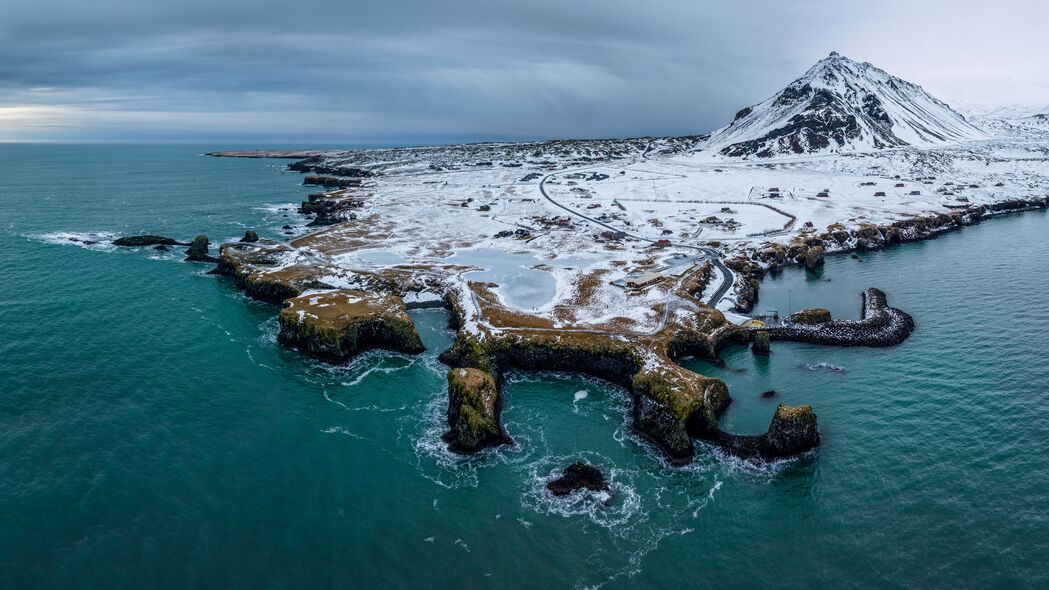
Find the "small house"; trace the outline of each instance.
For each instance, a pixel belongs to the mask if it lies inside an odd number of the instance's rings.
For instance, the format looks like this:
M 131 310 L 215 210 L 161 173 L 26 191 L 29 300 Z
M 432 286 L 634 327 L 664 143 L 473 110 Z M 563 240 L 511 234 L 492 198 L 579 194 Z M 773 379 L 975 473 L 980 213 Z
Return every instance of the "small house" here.
M 657 273 L 651 272 L 646 272 L 641 274 L 627 277 L 626 284 L 630 289 L 641 289 L 647 287 L 656 283 L 663 279 L 663 276 Z

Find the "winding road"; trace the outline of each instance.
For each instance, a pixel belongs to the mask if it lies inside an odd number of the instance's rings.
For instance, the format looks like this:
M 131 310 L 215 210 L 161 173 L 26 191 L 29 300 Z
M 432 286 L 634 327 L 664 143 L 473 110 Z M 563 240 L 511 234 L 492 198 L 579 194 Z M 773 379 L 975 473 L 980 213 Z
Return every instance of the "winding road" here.
M 706 303 L 713 308 L 721 301 L 732 287 L 734 280 L 734 276 L 732 272 L 724 263 L 719 252 L 712 248 L 679 243 L 674 244 L 679 247 L 694 249 L 704 253 L 705 255 L 720 272 L 723 282 Z M 539 188 L 542 195 L 547 201 L 572 215 L 609 230 L 617 232 L 624 231 L 619 228 L 593 218 L 554 200 L 545 189 L 545 184 L 547 180 L 565 171 L 548 174 L 539 181 Z M 644 242 L 655 243 L 657 240 L 622 232 L 628 237 Z

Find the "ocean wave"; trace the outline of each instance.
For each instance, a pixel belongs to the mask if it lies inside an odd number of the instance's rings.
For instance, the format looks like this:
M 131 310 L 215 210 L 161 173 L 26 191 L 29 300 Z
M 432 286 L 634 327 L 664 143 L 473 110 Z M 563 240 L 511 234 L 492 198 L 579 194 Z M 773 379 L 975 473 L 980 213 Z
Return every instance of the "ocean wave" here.
M 58 245 L 72 245 L 95 251 L 114 251 L 119 249 L 111 243 L 113 239 L 117 238 L 118 234 L 111 232 L 70 232 L 60 231 L 35 234 L 29 234 L 22 236 L 29 240 Z

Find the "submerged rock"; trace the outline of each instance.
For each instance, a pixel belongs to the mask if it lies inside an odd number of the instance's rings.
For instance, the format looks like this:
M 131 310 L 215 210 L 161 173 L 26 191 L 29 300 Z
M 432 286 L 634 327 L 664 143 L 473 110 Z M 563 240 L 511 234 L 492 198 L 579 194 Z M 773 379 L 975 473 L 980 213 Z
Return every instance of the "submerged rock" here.
M 586 489 L 592 491 L 609 491 L 609 485 L 602 472 L 590 464 L 581 461 L 572 464 L 563 470 L 562 476 L 547 483 L 547 487 L 555 496 L 564 496 L 581 489 Z
M 244 236 L 240 240 L 240 242 L 245 243 L 254 243 L 259 241 L 259 237 L 256 232 L 251 230 L 246 230 Z
M 169 248 L 165 245 L 161 244 L 161 245 L 154 246 L 154 250 L 159 251 L 165 252 L 169 251 Z
M 418 353 L 424 350 L 421 340 L 401 298 L 394 295 L 378 295 L 349 290 L 335 290 L 327 292 L 303 295 L 287 299 L 280 314 L 278 339 L 281 343 L 293 346 L 312 356 L 328 361 L 343 362 L 368 349 L 379 348 L 408 353 Z
M 771 398 L 776 396 L 777 392 L 774 390 L 769 390 L 762 392 L 761 397 L 766 398 Z
M 443 437 L 450 451 L 461 453 L 472 453 L 487 447 L 513 443 L 511 439 L 505 434 L 500 423 L 501 399 L 494 377 L 489 373 L 475 368 L 454 368 L 448 372 L 449 402 L 447 416 L 450 429 Z
M 209 255 L 209 239 L 204 235 L 198 235 L 190 244 L 186 252 L 186 256 L 185 260 L 189 261 L 208 262 L 218 262 L 218 259 Z
M 128 236 L 115 239 L 112 243 L 117 246 L 128 247 L 140 247 L 160 245 L 185 245 L 182 243 L 168 237 L 153 235 L 142 235 L 138 236 Z

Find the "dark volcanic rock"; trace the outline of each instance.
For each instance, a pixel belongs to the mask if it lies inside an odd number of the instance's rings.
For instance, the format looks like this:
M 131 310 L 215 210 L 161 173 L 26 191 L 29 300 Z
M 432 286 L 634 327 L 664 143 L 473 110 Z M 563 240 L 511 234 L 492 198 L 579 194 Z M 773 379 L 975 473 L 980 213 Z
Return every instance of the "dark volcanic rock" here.
M 209 255 L 209 239 L 204 235 L 198 235 L 190 244 L 186 252 L 187 255 L 185 260 L 189 261 L 208 262 L 218 262 L 218 259 Z
M 154 246 L 154 250 L 166 252 L 170 250 L 169 249 L 166 245 L 161 244 L 161 245 Z
M 607 481 L 601 471 L 589 464 L 582 462 L 576 462 L 564 469 L 562 476 L 547 483 L 547 487 L 555 496 L 564 496 L 581 489 L 586 489 L 592 491 L 608 491 L 609 487 Z
M 719 431 L 714 441 L 727 452 L 748 460 L 769 461 L 797 456 L 818 446 L 820 442 L 816 416 L 809 404 L 794 407 L 781 403 L 778 407 L 767 432 L 761 435 L 735 435 Z
M 247 230 L 244 235 L 240 240 L 240 242 L 247 243 L 253 243 L 259 241 L 259 237 L 256 232 L 251 230 Z
M 115 239 L 112 243 L 117 246 L 130 247 L 139 247 L 161 245 L 182 245 L 184 244 L 171 238 L 153 235 L 142 235 L 140 236 L 128 236 Z
M 676 465 L 684 465 L 691 461 L 694 455 L 694 448 L 685 424 L 680 420 L 665 406 L 645 395 L 635 395 L 633 414 L 634 418 L 633 425 L 634 430 L 643 435 L 657 445 L 664 453 L 671 464 Z

